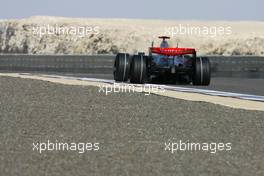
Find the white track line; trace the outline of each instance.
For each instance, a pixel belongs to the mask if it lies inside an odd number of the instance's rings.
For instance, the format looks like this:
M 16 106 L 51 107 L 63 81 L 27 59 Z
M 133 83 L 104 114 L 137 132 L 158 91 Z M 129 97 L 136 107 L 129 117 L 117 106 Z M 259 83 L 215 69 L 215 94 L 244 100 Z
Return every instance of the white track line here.
M 221 91 L 209 90 L 205 89 L 191 88 L 182 87 L 174 86 L 162 85 L 158 85 L 161 86 L 166 90 L 169 90 L 183 92 L 197 93 L 202 94 L 214 96 L 218 96 L 235 98 L 247 100 L 258 101 L 264 102 L 264 96 L 262 96 L 247 94 L 236 93 Z M 113 84 L 116 82 L 114 80 L 100 79 L 92 78 L 76 77 L 66 76 L 48 75 L 42 75 L 40 76 L 55 78 L 67 79 L 76 80 L 89 81 L 106 83 Z M 157 86 L 157 84 L 145 84 L 143 85 L 150 86 Z M 140 84 L 134 84 L 132 85 L 139 86 L 143 86 Z M 121 83 L 124 84 L 128 84 L 126 83 Z
M 156 87 L 158 86 L 165 89 L 166 91 L 161 93 L 159 92 L 151 92 L 151 93 L 163 96 L 192 101 L 205 102 L 221 105 L 234 108 L 250 110 L 257 110 L 264 111 L 264 96 L 261 96 L 245 94 L 226 92 L 210 90 L 191 88 L 164 85 L 150 84 L 145 84 L 145 86 L 151 86 Z M 108 85 L 115 84 L 115 80 L 100 79 L 92 78 L 76 77 L 66 76 L 50 75 L 36 74 L 26 73 L 22 74 L 16 73 L 0 73 L 0 76 L 8 76 L 13 77 L 33 79 L 52 82 L 57 83 L 71 85 L 78 85 L 95 86 L 99 87 Z M 134 84 L 132 85 L 138 88 L 142 88 L 142 84 Z M 117 83 L 123 85 L 127 85 L 127 83 Z
M 173 86 L 165 86 L 165 89 L 168 90 L 178 91 L 185 92 L 198 93 L 207 95 L 218 96 L 228 97 L 242 99 L 248 100 L 259 101 L 264 102 L 264 96 L 253 95 L 247 94 L 236 93 L 220 91 L 210 90 L 205 89 L 189 88 Z

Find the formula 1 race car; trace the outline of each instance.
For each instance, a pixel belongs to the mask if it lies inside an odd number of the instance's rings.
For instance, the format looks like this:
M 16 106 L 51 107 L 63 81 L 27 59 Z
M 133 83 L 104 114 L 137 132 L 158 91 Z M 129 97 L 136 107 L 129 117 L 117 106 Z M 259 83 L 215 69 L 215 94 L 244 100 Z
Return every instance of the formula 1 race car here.
M 174 48 L 170 48 L 166 40 L 170 38 L 166 36 L 161 36 L 162 41 L 159 47 L 153 47 L 153 41 L 152 43 L 152 47 L 149 48 L 149 55 L 147 56 L 143 53 L 139 53 L 136 55 L 131 56 L 127 53 L 118 53 L 115 59 L 114 66 L 114 80 L 120 82 L 125 82 L 129 80 L 131 83 L 140 84 L 151 81 L 156 80 L 164 81 L 177 79 L 182 80 L 189 84 L 191 83 L 194 85 L 204 85 L 206 86 L 210 84 L 211 75 L 210 64 L 210 60 L 206 57 L 196 57 L 196 50 L 193 48 L 180 48 L 176 47 Z

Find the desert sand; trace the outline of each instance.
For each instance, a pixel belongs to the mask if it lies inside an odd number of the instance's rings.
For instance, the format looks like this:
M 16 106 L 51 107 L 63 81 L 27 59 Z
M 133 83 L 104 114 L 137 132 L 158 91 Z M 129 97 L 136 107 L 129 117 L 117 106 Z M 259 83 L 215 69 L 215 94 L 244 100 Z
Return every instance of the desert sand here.
M 148 53 L 148 48 L 154 40 L 154 45 L 159 45 L 160 41 L 157 37 L 161 35 L 167 35 L 171 37 L 170 46 L 189 47 L 193 47 L 197 49 L 199 55 L 251 55 L 264 56 L 264 22 L 240 21 L 184 21 L 162 20 L 119 19 L 85 19 L 37 16 L 24 19 L 16 20 L 0 20 L 0 53 L 18 53 L 41 54 L 114 54 L 118 52 L 125 52 L 134 53 L 143 51 Z M 83 27 L 90 29 L 84 36 L 75 31 L 70 33 L 55 33 L 47 26 L 55 28 L 55 27 L 71 29 Z M 41 29 L 45 34 L 36 33 L 37 29 Z

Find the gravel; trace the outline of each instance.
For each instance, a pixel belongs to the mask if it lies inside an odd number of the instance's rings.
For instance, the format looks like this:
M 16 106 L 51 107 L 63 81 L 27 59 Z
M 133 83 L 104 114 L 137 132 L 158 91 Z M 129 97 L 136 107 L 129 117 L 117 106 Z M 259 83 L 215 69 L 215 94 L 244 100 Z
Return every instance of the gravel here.
M 69 86 L 34 80 L 16 78 L 0 77 L 0 175 L 42 176 L 47 175 L 81 176 L 88 175 L 118 175 L 122 176 L 131 175 L 163 175 L 180 175 L 249 175 L 260 176 L 264 175 L 264 112 L 234 109 L 208 103 L 187 101 L 153 95 L 147 95 L 136 93 L 122 93 L 106 95 L 99 93 L 97 87 Z M 232 151 L 218 151 L 214 153 L 207 151 L 177 151 L 173 153 L 165 148 L 165 143 L 177 142 L 181 140 L 185 142 L 206 143 L 232 143 Z M 33 144 L 49 141 L 53 142 L 78 143 L 99 143 L 100 149 L 81 153 L 77 151 L 41 151 L 33 150 Z

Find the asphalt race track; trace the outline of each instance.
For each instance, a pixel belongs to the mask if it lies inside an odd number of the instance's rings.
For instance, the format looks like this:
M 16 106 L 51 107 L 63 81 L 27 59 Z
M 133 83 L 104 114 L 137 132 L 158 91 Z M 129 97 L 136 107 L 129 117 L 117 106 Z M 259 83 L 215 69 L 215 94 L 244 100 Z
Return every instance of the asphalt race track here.
M 154 95 L 146 96 L 140 93 L 130 94 L 123 93 L 106 95 L 98 92 L 98 88 L 94 87 L 64 85 L 28 79 L 4 77 L 0 76 L 0 167 L 1 175 L 16 176 L 31 176 L 62 175 L 66 176 L 105 175 L 121 176 L 132 175 L 150 176 L 193 175 L 249 175 L 260 176 L 264 175 L 264 148 L 264 111 L 249 111 L 221 106 L 208 103 L 187 101 Z M 74 151 L 43 151 L 33 150 L 33 143 L 49 141 L 54 142 L 100 142 L 100 150 L 81 153 Z M 232 151 L 218 151 L 214 153 L 207 151 L 177 151 L 173 153 L 169 150 L 165 150 L 165 143 L 174 142 L 176 143 L 180 141 L 200 143 L 232 143 Z
M 66 75 L 72 76 L 105 79 L 113 79 L 112 71 L 113 63 L 115 56 L 113 55 L 93 55 L 89 56 L 85 55 L 11 55 L 5 54 L 7 55 L 0 55 L 0 72 L 25 72 L 49 74 Z M 210 56 L 213 78 L 209 87 L 195 87 L 198 88 L 215 90 L 238 93 L 258 95 L 264 95 L 264 57 L 248 56 L 232 56 L 228 57 L 218 56 Z M 187 85 L 179 85 L 185 87 Z
M 111 175 L 115 176 L 140 175 L 144 176 L 199 175 L 209 176 L 214 175 L 245 175 L 264 176 L 264 111 L 236 109 L 224 106 L 199 101 L 195 102 L 161 96 L 152 94 L 147 96 L 142 93 L 114 93 L 107 95 L 98 91 L 98 87 L 56 84 L 44 81 L 0 76 L 0 175 L 17 176 L 45 176 L 49 175 L 82 176 L 90 175 L 92 176 Z M 225 77 L 213 77 L 209 87 L 199 87 L 188 85 L 174 85 L 180 87 L 187 87 L 264 96 L 264 79 Z M 45 151 L 41 153 L 37 150 L 33 150 L 33 143 L 48 142 L 73 143 L 99 143 L 101 148 L 97 151 L 86 151 L 82 153 L 75 151 Z M 232 149 L 228 151 L 219 150 L 214 153 L 207 151 L 182 151 L 178 150 L 173 153 L 165 147 L 170 143 L 179 143 L 180 140 L 184 142 L 205 143 L 232 143 Z M 105 79 L 112 80 L 112 74 L 96 72 L 87 74 L 77 73 L 61 73 L 49 71 L 38 72 L 23 70 L 11 72 L 29 73 L 33 75 L 43 74 Z
M 237 93 L 248 94 L 259 95 L 264 96 L 264 79 L 238 78 L 212 78 L 211 83 L 209 86 L 183 86 L 186 87 L 199 88 L 203 89 L 214 90 L 230 92 Z

